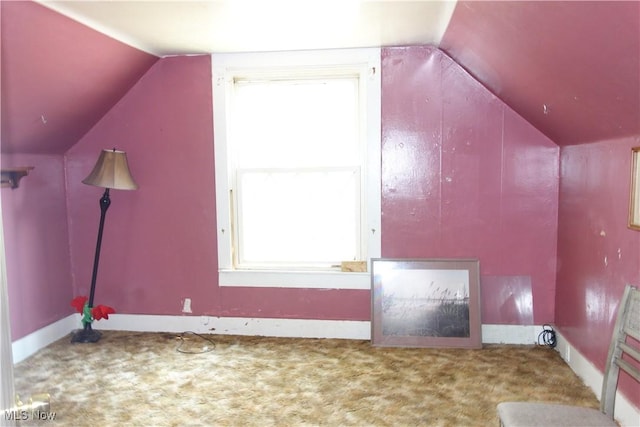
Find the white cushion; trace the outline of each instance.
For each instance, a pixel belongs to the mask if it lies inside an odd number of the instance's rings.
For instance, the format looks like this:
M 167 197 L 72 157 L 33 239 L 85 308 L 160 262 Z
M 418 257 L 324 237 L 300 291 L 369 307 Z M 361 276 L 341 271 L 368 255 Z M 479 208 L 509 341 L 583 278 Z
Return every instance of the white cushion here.
M 505 427 L 524 427 L 528 426 L 535 427 L 543 426 L 547 427 L 564 426 L 597 427 L 604 427 L 608 426 L 617 427 L 617 425 L 614 421 L 599 410 L 584 407 L 542 403 L 516 402 L 505 402 L 498 404 L 497 409 L 501 424 Z

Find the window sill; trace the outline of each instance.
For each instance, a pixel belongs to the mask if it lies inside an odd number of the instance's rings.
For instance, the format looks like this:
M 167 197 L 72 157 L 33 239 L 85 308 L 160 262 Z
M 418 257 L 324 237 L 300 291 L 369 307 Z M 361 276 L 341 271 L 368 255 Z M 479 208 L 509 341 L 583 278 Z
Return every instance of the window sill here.
M 219 270 L 219 286 L 224 287 L 259 287 L 282 288 L 307 288 L 330 289 L 364 289 L 369 290 L 371 286 L 371 280 L 369 272 L 352 272 L 316 271 L 312 272 L 300 271 L 243 270 Z

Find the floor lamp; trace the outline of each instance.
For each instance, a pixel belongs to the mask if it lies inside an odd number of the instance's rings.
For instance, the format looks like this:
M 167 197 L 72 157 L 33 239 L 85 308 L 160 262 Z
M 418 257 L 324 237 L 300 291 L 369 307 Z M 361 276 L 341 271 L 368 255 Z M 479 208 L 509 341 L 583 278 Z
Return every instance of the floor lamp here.
M 92 171 L 82 182 L 85 184 L 105 188 L 105 190 L 99 201 L 101 213 L 92 275 L 90 292 L 88 304 L 89 308 L 93 307 L 96 282 L 104 224 L 106 212 L 109 207 L 111 202 L 109 193 L 110 189 L 127 190 L 134 190 L 138 188 L 130 173 L 125 152 L 114 149 L 112 150 L 103 149 Z M 72 338 L 72 342 L 89 343 L 97 342 L 101 336 L 100 332 L 93 330 L 91 326 L 92 322 L 85 322 L 83 328 L 75 333 Z

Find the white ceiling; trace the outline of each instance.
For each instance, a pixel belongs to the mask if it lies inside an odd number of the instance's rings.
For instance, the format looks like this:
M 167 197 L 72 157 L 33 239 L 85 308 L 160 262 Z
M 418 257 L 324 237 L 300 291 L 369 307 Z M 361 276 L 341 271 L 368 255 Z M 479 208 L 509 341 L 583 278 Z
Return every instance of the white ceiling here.
M 127 44 L 158 56 L 228 52 L 295 50 L 426 44 L 438 45 L 447 27 L 455 6 L 456 1 L 400 1 L 332 0 L 278 0 L 136 1 L 119 0 L 99 1 L 60 1 L 38 0 L 43 5 Z

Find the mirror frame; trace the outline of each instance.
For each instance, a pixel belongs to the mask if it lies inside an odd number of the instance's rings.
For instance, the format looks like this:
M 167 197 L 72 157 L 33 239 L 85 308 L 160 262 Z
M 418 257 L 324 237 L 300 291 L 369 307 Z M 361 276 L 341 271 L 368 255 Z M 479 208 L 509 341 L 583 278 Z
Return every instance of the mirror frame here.
M 631 181 L 630 190 L 629 213 L 629 218 L 628 227 L 632 229 L 640 231 L 640 147 L 634 147 L 630 150 L 632 151 L 631 164 Z

